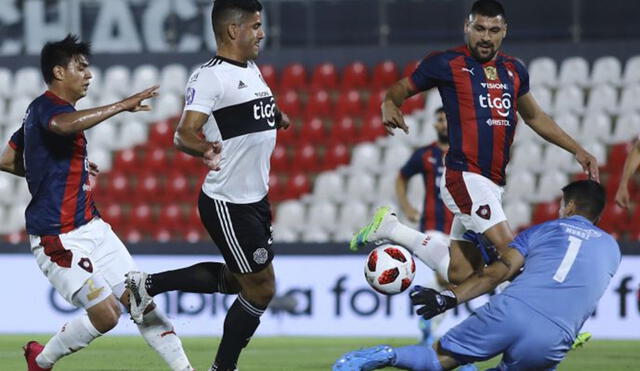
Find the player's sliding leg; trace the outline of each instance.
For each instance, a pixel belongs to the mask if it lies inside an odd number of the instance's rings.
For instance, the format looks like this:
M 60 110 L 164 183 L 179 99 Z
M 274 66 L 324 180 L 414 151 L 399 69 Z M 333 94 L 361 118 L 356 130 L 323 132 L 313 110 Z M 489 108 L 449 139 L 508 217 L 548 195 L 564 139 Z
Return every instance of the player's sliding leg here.
M 386 239 L 393 241 L 407 248 L 414 254 L 424 263 L 432 269 L 448 280 L 448 273 L 450 261 L 449 254 L 449 242 L 446 235 L 437 231 L 430 231 L 423 233 L 417 231 L 400 223 L 395 213 L 388 207 L 380 207 L 376 212 L 370 224 L 364 227 L 355 235 L 351 241 L 350 246 L 351 250 L 356 250 L 370 242 Z
M 165 292 L 177 290 L 184 292 L 203 293 L 214 293 L 235 294 L 241 291 L 239 283 L 225 264 L 214 262 L 203 262 L 184 268 L 152 274 L 135 271 L 127 273 L 127 287 L 131 290 L 133 297 L 130 308 L 132 317 L 137 323 L 142 322 L 142 315 L 154 296 Z

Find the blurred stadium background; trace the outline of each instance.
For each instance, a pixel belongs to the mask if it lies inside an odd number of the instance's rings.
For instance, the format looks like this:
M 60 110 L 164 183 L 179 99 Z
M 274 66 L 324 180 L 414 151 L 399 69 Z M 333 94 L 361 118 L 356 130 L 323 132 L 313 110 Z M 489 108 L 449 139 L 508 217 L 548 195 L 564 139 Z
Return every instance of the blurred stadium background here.
M 368 290 L 362 276 L 363 255 L 348 255 L 346 244 L 357 227 L 365 223 L 378 204 L 395 204 L 394 183 L 397 172 L 414 148 L 434 141 L 433 112 L 440 104 L 437 92 L 412 97 L 403 108 L 411 133 L 386 137 L 378 111 L 385 87 L 411 72 L 426 53 L 462 44 L 462 22 L 472 0 L 263 0 L 266 42 L 258 62 L 282 109 L 293 118 L 293 128 L 280 132 L 272 160 L 270 200 L 273 206 L 279 294 L 295 298 L 298 303 L 288 312 L 274 313 L 259 330 L 259 335 L 369 335 L 418 336 L 405 298 L 382 298 Z M 153 271 L 180 266 L 216 253 L 196 214 L 195 201 L 205 170 L 198 161 L 173 149 L 173 130 L 181 112 L 185 82 L 193 69 L 210 58 L 215 48 L 210 21 L 211 0 L 0 0 L 0 135 L 4 144 L 19 125 L 29 102 L 44 91 L 38 63 L 41 45 L 71 32 L 93 42 L 92 81 L 88 96 L 79 102 L 79 108 L 110 103 L 157 82 L 162 86 L 151 113 L 121 114 L 87 132 L 90 158 L 103 170 L 95 181 L 95 198 L 102 214 L 131 249 L 142 268 Z M 634 205 L 629 212 L 615 206 L 612 200 L 631 141 L 640 134 L 640 31 L 635 22 L 640 9 L 638 1 L 556 0 L 522 1 L 504 0 L 510 29 L 502 50 L 523 60 L 529 68 L 533 95 L 564 129 L 598 157 L 609 200 L 601 226 L 618 238 L 625 253 L 623 264 L 587 328 L 603 338 L 640 338 L 640 276 L 637 269 L 640 234 L 640 181 L 637 175 L 630 184 Z M 73 310 L 53 294 L 29 254 L 24 229 L 24 210 L 30 197 L 24 180 L 0 173 L 0 280 L 16 283 L 8 293 L 36 304 L 27 309 L 3 303 L 0 308 L 0 333 L 53 331 Z M 518 126 L 503 205 L 512 226 L 518 229 L 556 217 L 561 186 L 581 175 L 572 156 L 545 142 L 523 124 Z M 223 316 L 217 310 L 228 305 L 224 298 L 172 294 L 160 299 L 186 334 L 209 335 L 220 333 Z M 421 178 L 410 182 L 410 200 L 419 209 L 424 192 Z M 394 326 L 371 326 L 371 320 L 396 320 Z M 48 320 L 13 321 L 17 316 L 42 318 L 46 311 Z M 134 334 L 134 326 L 124 323 L 115 331 Z

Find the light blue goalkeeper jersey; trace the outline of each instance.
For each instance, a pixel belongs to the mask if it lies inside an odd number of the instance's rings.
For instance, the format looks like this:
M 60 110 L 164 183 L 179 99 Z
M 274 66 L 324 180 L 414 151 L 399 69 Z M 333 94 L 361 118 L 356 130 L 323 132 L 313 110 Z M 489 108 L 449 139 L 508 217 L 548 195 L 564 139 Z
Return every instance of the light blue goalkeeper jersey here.
M 524 270 L 501 294 L 518 300 L 559 326 L 574 338 L 586 320 L 592 313 L 618 267 L 621 259 L 620 249 L 615 239 L 582 216 L 573 216 L 568 218 L 559 219 L 534 226 L 520 233 L 510 245 L 515 248 L 525 257 Z

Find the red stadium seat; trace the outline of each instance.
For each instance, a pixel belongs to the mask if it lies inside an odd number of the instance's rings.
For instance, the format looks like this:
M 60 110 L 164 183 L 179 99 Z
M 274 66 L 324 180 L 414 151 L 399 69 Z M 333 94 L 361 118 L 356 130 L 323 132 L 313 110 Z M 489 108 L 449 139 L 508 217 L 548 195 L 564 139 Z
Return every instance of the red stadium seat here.
M 345 165 L 349 163 L 350 155 L 348 147 L 343 144 L 339 143 L 331 146 L 326 149 L 322 166 L 322 170 L 329 170 L 334 169 L 341 165 Z
M 100 209 L 102 218 L 111 225 L 114 230 L 118 230 L 124 225 L 127 220 L 126 214 L 124 213 L 120 204 L 118 203 L 111 203 L 105 207 Z
M 271 156 L 271 169 L 275 172 L 279 173 L 288 172 L 291 166 L 291 161 L 289 156 L 287 152 L 287 146 L 277 144 Z
M 152 230 L 154 223 L 153 211 L 150 204 L 144 203 L 139 203 L 135 205 L 131 211 L 130 223 L 132 227 L 134 227 L 143 233 L 146 233 Z
M 138 155 L 134 149 L 126 149 L 116 153 L 115 158 L 113 162 L 113 171 L 123 172 L 127 174 L 131 174 L 135 173 L 138 169 L 139 165 Z
M 138 176 L 134 193 L 135 193 L 136 200 L 143 200 L 149 202 L 157 202 L 161 200 L 164 193 L 164 187 L 161 182 L 158 176 L 153 173 L 149 172 L 145 172 Z
M 424 108 L 425 104 L 425 96 L 422 94 L 416 94 L 406 100 L 402 106 L 402 112 L 405 114 L 410 114 L 416 111 Z
M 312 117 L 304 122 L 300 132 L 300 143 L 325 143 L 327 135 L 325 128 L 324 123 L 320 118 L 316 117 Z
M 201 228 L 189 226 L 183 229 L 178 237 L 180 237 L 190 243 L 195 243 L 206 240 L 207 236 L 206 232 Z
M 325 90 L 319 89 L 321 90 L 315 90 L 310 93 L 305 110 L 305 118 L 313 117 L 317 116 L 326 117 L 332 116 L 333 109 L 329 93 Z
M 559 206 L 560 208 L 559 202 L 553 201 L 554 202 L 539 203 L 535 208 L 532 217 L 532 224 L 538 224 L 558 218 Z
M 335 65 L 329 62 L 324 63 L 320 64 L 315 67 L 312 75 L 311 84 L 312 89 L 338 89 L 338 74 Z
M 161 147 L 168 148 L 172 148 L 173 146 L 174 129 L 171 124 L 167 120 L 163 120 L 151 126 L 149 137 L 149 142 Z
M 415 70 L 421 62 L 420 60 L 414 60 L 416 61 L 411 61 L 406 64 L 403 71 L 403 77 L 408 77 L 412 75 Z
M 112 171 L 108 178 L 108 182 L 106 192 L 107 197 L 111 200 L 117 202 L 129 202 L 134 200 L 135 196 L 132 191 L 131 182 L 131 178 L 124 173 L 120 172 L 116 172 Z
M 165 191 L 162 200 L 163 202 L 178 201 L 189 201 L 197 199 L 193 194 L 187 175 L 177 169 L 166 175 L 165 182 Z
M 293 157 L 294 159 L 291 169 L 294 172 L 317 172 L 320 168 L 320 163 L 318 154 L 316 150 L 316 145 L 310 144 L 305 144 L 297 148 L 296 152 Z
M 620 175 L 626 158 L 632 147 L 632 142 L 626 142 L 624 143 L 620 143 L 612 146 L 609 152 L 608 159 L 605 169 L 613 173 Z
M 366 115 L 381 115 L 381 106 L 384 98 L 386 94 L 386 89 L 380 89 L 376 91 L 372 91 L 369 97 L 369 100 L 367 104 L 366 111 Z
M 160 226 L 155 226 L 151 234 L 152 239 L 157 242 L 164 243 L 168 242 L 170 241 L 172 237 L 172 233 L 168 228 Z
M 629 229 L 629 214 L 627 210 L 619 207 L 614 203 L 609 203 L 604 209 L 598 226 L 614 236 L 614 237 L 618 238 Z
M 367 67 L 362 62 L 356 61 L 346 66 L 343 71 L 342 86 L 343 89 L 362 89 L 367 87 L 369 82 L 368 73 Z
M 386 131 L 383 124 L 382 119 L 379 114 L 366 117 L 360 129 L 360 132 L 358 136 L 358 141 L 373 141 L 380 137 L 386 135 Z
M 307 79 L 305 67 L 300 63 L 294 63 L 285 67 L 282 73 L 280 85 L 281 89 L 286 90 L 293 89 L 297 90 L 301 90 L 306 89 L 307 85 Z
M 263 78 L 272 91 L 277 91 L 278 89 L 277 73 L 275 67 L 269 64 L 261 65 L 260 64 L 259 68 Z
M 277 143 L 285 146 L 294 145 L 298 140 L 298 127 L 293 122 L 287 129 L 283 130 L 278 130 L 277 135 Z
M 165 205 L 161 208 L 158 220 L 156 224 L 165 228 L 172 232 L 178 231 L 184 228 L 186 224 L 186 219 L 183 214 L 182 209 L 179 204 L 175 203 L 170 203 Z
M 393 84 L 398 81 L 399 77 L 398 69 L 394 61 L 387 60 L 377 64 L 374 68 L 372 80 L 372 86 L 375 88 L 388 88 Z
M 170 160 L 171 156 L 167 156 L 172 150 L 169 148 L 151 147 L 146 151 L 143 162 L 143 169 L 152 171 L 161 172 L 168 168 L 172 167 Z
M 350 90 L 342 91 L 338 100 L 336 107 L 336 117 L 340 117 L 345 115 L 352 116 L 357 116 L 361 115 L 362 111 L 362 106 L 360 93 L 356 90 Z
M 292 90 L 288 90 L 277 97 L 277 101 L 278 107 L 281 111 L 285 113 L 291 118 L 296 118 L 300 117 L 302 113 L 302 109 L 299 96 L 297 92 Z
M 280 177 L 272 172 L 269 176 L 269 198 L 271 201 L 278 202 L 283 199 L 284 191 L 284 185 Z
M 309 180 L 305 174 L 300 173 L 290 177 L 287 183 L 286 189 L 284 194 L 284 198 L 287 199 L 298 198 L 303 195 L 309 192 L 311 187 Z
M 145 234 L 141 230 L 133 226 L 128 226 L 119 231 L 118 232 L 118 236 L 123 239 L 127 243 L 137 243 L 143 240 Z
M 202 171 L 206 168 L 201 159 L 195 157 L 185 153 L 181 151 L 175 151 L 173 160 L 174 168 L 177 171 L 182 173 L 186 175 L 200 175 Z
M 355 143 L 357 140 L 357 135 L 355 123 L 354 119 L 350 116 L 343 116 L 332 124 L 330 139 L 330 143 Z

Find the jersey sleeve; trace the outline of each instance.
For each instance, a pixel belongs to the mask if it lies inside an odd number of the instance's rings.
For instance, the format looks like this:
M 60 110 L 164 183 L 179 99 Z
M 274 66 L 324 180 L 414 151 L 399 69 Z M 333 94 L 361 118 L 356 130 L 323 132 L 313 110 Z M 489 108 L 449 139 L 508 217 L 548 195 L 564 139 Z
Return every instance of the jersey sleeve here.
M 223 88 L 219 79 L 213 71 L 209 69 L 199 69 L 191 76 L 186 88 L 185 97 L 185 105 L 184 110 L 196 111 L 204 114 L 209 115 L 213 112 L 216 103 L 223 93 Z
M 520 97 L 528 93 L 530 89 L 529 76 L 528 70 L 520 60 L 516 60 L 514 64 L 520 80 L 520 84 L 519 89 L 517 93 L 517 97 Z
M 9 141 L 9 146 L 16 151 L 22 151 L 24 147 L 24 126 L 21 126 L 19 129 L 14 132 Z
M 409 80 L 416 92 L 419 92 L 427 90 L 436 86 L 441 74 L 442 64 L 442 53 L 433 53 L 424 58 L 410 77 Z
M 57 104 L 51 103 L 42 105 L 39 114 L 39 118 L 38 122 L 43 129 L 49 130 L 50 124 L 53 119 L 57 116 L 64 113 L 70 113 L 76 111 L 74 107 L 68 104 Z
M 414 175 L 423 172 L 424 166 L 422 159 L 422 154 L 425 152 L 421 149 L 417 149 L 402 167 L 400 170 L 400 174 L 403 178 L 408 179 Z
M 540 225 L 536 225 L 525 230 L 518 234 L 514 240 L 508 245 L 513 248 L 519 251 L 522 256 L 526 258 L 529 251 L 530 245 L 531 240 L 532 242 L 532 237 L 535 233 L 540 227 Z

